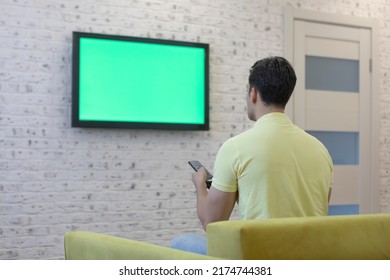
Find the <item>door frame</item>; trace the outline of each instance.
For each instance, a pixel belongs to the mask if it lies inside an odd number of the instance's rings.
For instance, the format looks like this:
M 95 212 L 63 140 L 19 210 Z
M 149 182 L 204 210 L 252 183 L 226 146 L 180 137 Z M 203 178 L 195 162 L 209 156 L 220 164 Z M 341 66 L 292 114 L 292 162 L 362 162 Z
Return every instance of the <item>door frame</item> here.
M 326 13 L 296 8 L 287 5 L 284 12 L 284 28 L 285 42 L 284 55 L 294 66 L 294 21 L 297 20 L 327 24 L 332 24 L 344 26 L 348 26 L 358 28 L 366 28 L 371 30 L 371 96 L 370 121 L 371 125 L 370 142 L 370 164 L 369 177 L 370 187 L 367 192 L 360 194 L 369 197 L 369 205 L 364 212 L 371 213 L 376 213 L 380 212 L 380 201 L 379 192 L 380 188 L 379 155 L 380 150 L 379 145 L 380 118 L 379 111 L 379 70 L 378 27 L 378 20 L 370 18 L 364 18 Z M 286 106 L 286 112 L 293 121 L 294 111 L 293 98 Z

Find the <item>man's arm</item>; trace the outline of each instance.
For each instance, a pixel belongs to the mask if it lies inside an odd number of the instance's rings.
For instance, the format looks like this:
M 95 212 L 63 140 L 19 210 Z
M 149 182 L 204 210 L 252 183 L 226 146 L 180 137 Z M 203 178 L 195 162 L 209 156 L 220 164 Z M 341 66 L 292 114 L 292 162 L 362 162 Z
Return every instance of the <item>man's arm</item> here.
M 206 179 L 206 172 L 204 168 L 201 168 L 200 170 L 192 175 L 192 180 L 196 188 L 197 194 L 197 211 L 199 219 L 204 229 L 206 230 L 207 225 L 212 222 L 228 220 L 234 207 L 235 203 L 237 199 L 237 192 L 224 192 L 211 187 L 208 191 L 205 183 Z

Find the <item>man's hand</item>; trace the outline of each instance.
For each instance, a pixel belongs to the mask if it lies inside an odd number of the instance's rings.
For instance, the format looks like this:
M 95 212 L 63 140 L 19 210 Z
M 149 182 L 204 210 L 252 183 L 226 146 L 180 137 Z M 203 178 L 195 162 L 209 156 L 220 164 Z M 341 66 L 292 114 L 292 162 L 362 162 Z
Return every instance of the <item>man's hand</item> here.
M 201 167 L 198 171 L 193 173 L 192 176 L 192 181 L 195 187 L 198 194 L 201 193 L 206 193 L 207 196 L 207 187 L 206 183 L 207 177 L 207 172 L 205 168 L 203 167 Z

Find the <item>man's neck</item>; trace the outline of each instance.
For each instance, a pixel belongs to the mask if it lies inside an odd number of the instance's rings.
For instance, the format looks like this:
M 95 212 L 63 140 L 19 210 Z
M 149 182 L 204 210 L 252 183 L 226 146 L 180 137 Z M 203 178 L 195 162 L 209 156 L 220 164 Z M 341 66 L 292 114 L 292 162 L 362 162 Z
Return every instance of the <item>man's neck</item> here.
M 263 116 L 270 113 L 284 113 L 284 108 L 283 108 L 279 106 L 272 105 L 266 106 L 263 103 L 260 107 L 259 105 L 257 112 L 256 110 L 256 120 L 257 120 Z

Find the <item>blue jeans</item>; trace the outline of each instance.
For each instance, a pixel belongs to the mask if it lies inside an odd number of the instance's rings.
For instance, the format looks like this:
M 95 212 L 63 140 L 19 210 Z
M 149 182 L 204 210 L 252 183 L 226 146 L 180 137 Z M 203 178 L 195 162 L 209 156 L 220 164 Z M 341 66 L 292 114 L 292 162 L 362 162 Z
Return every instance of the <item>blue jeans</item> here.
M 207 242 L 206 238 L 201 236 L 189 233 L 178 236 L 171 241 L 171 248 L 177 249 L 189 252 L 196 253 L 204 255 L 207 255 Z

